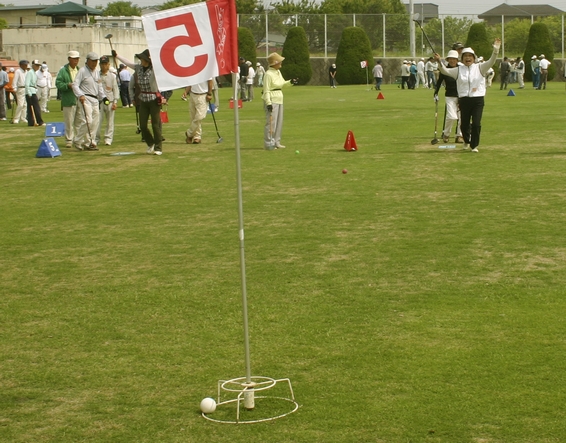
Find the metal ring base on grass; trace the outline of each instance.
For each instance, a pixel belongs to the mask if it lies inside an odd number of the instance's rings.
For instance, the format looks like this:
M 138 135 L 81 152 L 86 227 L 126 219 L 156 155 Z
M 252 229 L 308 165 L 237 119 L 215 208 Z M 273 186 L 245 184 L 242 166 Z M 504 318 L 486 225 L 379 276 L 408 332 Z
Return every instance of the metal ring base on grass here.
M 210 414 L 202 413 L 203 418 L 217 423 L 238 424 L 249 424 L 270 421 L 287 416 L 298 410 L 299 406 L 295 399 L 291 383 L 289 379 L 276 379 L 260 376 L 252 376 L 248 384 L 245 377 L 241 377 L 229 380 L 219 380 L 218 385 L 218 398 L 216 411 L 219 407 L 236 403 L 236 420 L 211 418 Z M 246 397 L 251 391 L 254 401 L 264 399 L 286 402 L 291 403 L 291 410 L 274 416 L 260 417 L 252 419 L 241 419 L 240 414 L 240 404 L 245 401 Z M 290 397 L 270 396 L 265 395 L 259 396 L 255 396 L 255 392 L 266 391 L 275 387 L 278 382 L 286 382 L 289 389 Z M 222 401 L 221 392 L 237 393 L 237 397 Z

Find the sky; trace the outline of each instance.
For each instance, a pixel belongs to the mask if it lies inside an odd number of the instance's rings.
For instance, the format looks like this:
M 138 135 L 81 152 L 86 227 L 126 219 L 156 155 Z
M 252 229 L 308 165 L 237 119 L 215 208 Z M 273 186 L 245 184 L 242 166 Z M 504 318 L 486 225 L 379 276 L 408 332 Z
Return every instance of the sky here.
M 458 0 L 426 0 L 422 1 L 414 0 L 414 4 L 427 3 L 435 4 L 439 6 L 439 14 L 444 15 L 477 15 L 487 11 L 503 3 L 520 6 L 523 5 L 548 4 L 566 12 L 566 0 L 552 0 L 548 1 L 530 0 L 476 0 L 472 1 Z M 0 0 L 0 3 L 9 4 L 13 4 L 17 6 L 31 6 L 40 4 L 50 6 L 59 3 L 55 0 Z M 142 7 L 150 6 L 163 3 L 165 0 L 125 0 Z M 105 6 L 109 3 L 117 0 L 87 0 L 87 4 L 92 7 Z M 82 0 L 72 0 L 78 3 L 82 3 Z M 403 0 L 407 4 L 410 0 Z

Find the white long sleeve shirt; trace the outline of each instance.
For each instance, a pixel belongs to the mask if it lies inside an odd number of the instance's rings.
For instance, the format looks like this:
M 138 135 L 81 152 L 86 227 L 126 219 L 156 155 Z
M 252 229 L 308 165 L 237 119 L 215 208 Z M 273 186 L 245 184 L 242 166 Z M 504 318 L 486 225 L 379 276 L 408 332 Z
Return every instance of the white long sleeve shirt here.
M 486 92 L 485 76 L 487 75 L 489 69 L 492 67 L 496 60 L 499 50 L 494 48 L 494 50 L 489 60 L 483 63 L 474 63 L 469 66 L 462 65 L 452 68 L 447 68 L 441 63 L 439 64 L 439 68 L 442 74 L 454 78 L 457 83 L 458 97 L 481 97 L 485 96 Z

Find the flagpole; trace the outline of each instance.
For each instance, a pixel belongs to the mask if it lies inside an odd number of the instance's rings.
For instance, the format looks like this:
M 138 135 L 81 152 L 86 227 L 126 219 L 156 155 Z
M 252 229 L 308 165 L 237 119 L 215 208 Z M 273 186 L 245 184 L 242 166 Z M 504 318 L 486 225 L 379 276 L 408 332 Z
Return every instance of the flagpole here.
M 240 146 L 238 94 L 237 86 L 238 84 L 237 73 L 232 72 L 232 79 L 234 103 L 234 125 L 236 161 L 237 179 L 238 218 L 239 224 L 240 260 L 241 283 L 242 295 L 242 309 L 244 333 L 244 344 L 246 375 L 246 383 L 251 385 L 251 369 L 248 320 L 247 294 L 245 260 L 244 233 L 243 202 L 242 191 L 241 163 Z

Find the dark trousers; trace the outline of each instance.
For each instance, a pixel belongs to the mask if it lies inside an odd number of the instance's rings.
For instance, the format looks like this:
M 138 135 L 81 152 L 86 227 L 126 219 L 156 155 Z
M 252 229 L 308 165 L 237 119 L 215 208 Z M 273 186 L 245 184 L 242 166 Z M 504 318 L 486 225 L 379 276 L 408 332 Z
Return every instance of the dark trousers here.
M 380 87 L 382 83 L 382 78 L 380 77 L 374 77 L 374 78 L 376 82 L 376 86 L 375 86 L 377 90 L 380 90 Z
M 130 99 L 129 92 L 129 83 L 131 82 L 127 82 L 121 81 L 119 88 L 122 104 L 124 106 L 129 106 L 132 104 Z
M 404 89 L 405 89 L 405 85 L 406 83 L 408 88 L 408 86 L 409 76 L 402 76 L 401 79 L 402 79 L 401 84 L 401 88 Z
M 469 144 L 472 149 L 480 145 L 481 121 L 484 105 L 484 96 L 480 97 L 463 97 L 459 98 L 459 104 L 461 116 L 461 129 L 464 142 Z
M 160 112 L 162 107 L 157 103 L 157 99 L 156 99 L 149 102 L 139 101 L 139 119 L 141 134 L 148 147 L 155 145 L 155 151 L 162 151 L 162 140 L 161 117 Z M 148 122 L 150 115 L 151 117 L 153 135 L 148 127 Z
M 27 109 L 27 114 L 28 126 L 30 126 L 41 125 L 44 123 L 42 119 L 40 106 L 39 101 L 36 94 L 32 94 L 31 96 L 26 95 Z

